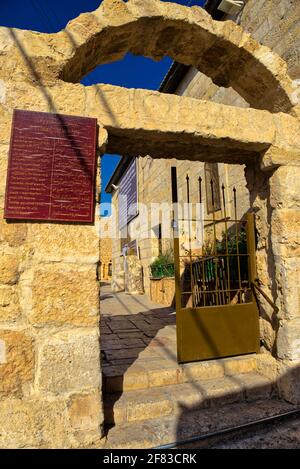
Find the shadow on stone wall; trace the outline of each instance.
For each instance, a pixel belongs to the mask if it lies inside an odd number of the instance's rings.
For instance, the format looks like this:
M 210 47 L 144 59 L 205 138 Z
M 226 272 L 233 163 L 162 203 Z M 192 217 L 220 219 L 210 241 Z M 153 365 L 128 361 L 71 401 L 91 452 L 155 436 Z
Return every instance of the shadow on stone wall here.
M 199 410 L 203 416 L 203 433 L 243 423 L 293 409 L 293 404 L 300 403 L 300 368 L 298 367 L 282 372 L 281 376 L 276 378 L 275 372 L 275 362 L 262 361 L 259 372 L 252 373 L 229 372 L 225 360 L 211 360 L 211 375 L 202 380 L 195 378 L 193 364 L 181 365 L 177 364 L 176 341 L 176 317 L 172 308 L 158 308 L 143 312 L 132 313 L 123 301 L 121 294 L 103 294 L 101 301 L 114 297 L 122 310 L 126 309 L 127 313 L 110 317 L 102 316 L 101 331 L 103 356 L 102 361 L 105 407 L 106 433 L 115 423 L 115 407 L 118 401 L 126 390 L 126 373 L 130 367 L 136 367 L 136 380 L 146 379 L 144 388 L 148 390 L 150 398 L 151 391 L 159 388 L 148 387 L 147 381 L 151 373 L 151 362 L 166 363 L 173 368 L 181 371 L 180 375 L 184 378 L 176 384 L 188 384 L 189 395 L 183 396 L 182 401 L 176 396 L 166 396 L 174 404 L 169 416 L 175 415 L 173 434 L 178 442 L 199 434 Z M 225 410 L 235 403 L 243 405 L 239 414 L 228 416 Z M 257 414 L 253 413 L 253 406 L 246 406 L 253 401 L 264 402 L 259 404 Z M 131 297 L 138 308 L 145 306 L 138 297 Z M 216 409 L 214 421 L 210 421 L 209 409 Z M 222 370 L 214 377 L 216 366 Z M 174 326 L 170 332 L 167 326 Z M 291 403 L 284 401 L 285 396 Z
M 217 443 L 226 444 L 227 440 L 234 446 L 241 439 L 241 448 L 253 448 L 257 449 L 264 448 L 292 448 L 299 447 L 300 409 L 300 365 L 282 374 L 279 378 L 272 380 L 265 384 L 250 385 L 247 381 L 247 376 L 229 376 L 232 383 L 238 390 L 225 391 L 218 396 L 205 398 L 206 388 L 199 380 L 197 384 L 199 391 L 199 400 L 195 404 L 188 406 L 182 403 L 178 403 L 179 409 L 174 432 L 175 439 L 168 443 L 175 448 L 213 448 Z M 276 416 L 283 415 L 277 422 L 261 423 L 249 428 L 240 429 L 231 433 L 212 436 L 202 441 L 190 441 L 202 435 L 206 435 Z M 295 425 L 286 438 L 281 438 L 279 426 L 281 422 L 291 424 L 295 421 Z M 264 432 L 275 429 L 274 442 L 270 436 L 265 442 Z M 286 393 L 290 394 L 290 400 L 283 399 Z M 295 411 L 295 414 L 283 416 L 284 414 Z M 243 442 L 244 437 L 250 439 Z
M 166 360 L 170 363 L 174 362 L 174 367 L 177 366 L 176 349 L 176 316 L 173 308 L 158 308 L 145 311 L 145 306 L 139 298 L 131 295 L 131 299 L 142 312 L 132 312 L 122 299 L 122 294 L 105 293 L 100 296 L 101 305 L 107 300 L 114 298 L 121 311 L 125 310 L 127 314 L 113 315 L 101 315 L 100 329 L 101 333 L 101 351 L 104 395 L 109 396 L 109 406 L 105 407 L 106 420 L 113 421 L 113 408 L 123 393 L 125 376 L 127 371 L 139 358 L 138 367 L 142 358 L 144 371 L 141 367 L 137 371 L 143 377 L 147 368 L 147 363 Z M 173 326 L 172 330 L 168 329 L 165 334 L 158 337 L 159 331 L 168 326 Z

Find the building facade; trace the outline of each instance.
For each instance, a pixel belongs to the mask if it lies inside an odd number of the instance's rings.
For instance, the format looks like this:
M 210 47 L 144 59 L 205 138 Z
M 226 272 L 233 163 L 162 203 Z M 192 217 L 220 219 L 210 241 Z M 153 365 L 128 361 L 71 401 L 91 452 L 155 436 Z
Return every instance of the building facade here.
M 98 152 L 141 154 L 142 144 L 145 152 L 169 159 L 170 140 L 183 145 L 188 157 L 193 158 L 195 145 L 201 148 L 204 142 L 212 150 L 224 148 L 228 151 L 219 155 L 218 161 L 228 163 L 231 152 L 248 148 L 248 183 L 252 207 L 256 211 L 259 242 L 256 253 L 263 289 L 277 304 L 278 314 L 271 308 L 262 310 L 262 337 L 271 353 L 258 355 L 258 359 L 269 356 L 275 367 L 266 366 L 283 399 L 299 404 L 299 289 L 297 273 L 299 269 L 299 148 L 299 105 L 292 100 L 292 83 L 280 58 L 247 36 L 245 45 L 243 32 L 232 23 L 216 23 L 200 9 L 192 9 L 149 0 L 143 2 L 108 0 L 95 12 L 87 13 L 72 21 L 60 32 L 51 35 L 0 27 L 1 129 L 0 134 L 1 150 L 0 155 L 1 173 L 0 196 L 4 205 L 7 161 L 13 109 L 35 110 L 41 112 L 71 114 L 96 118 L 99 126 Z M 99 338 L 100 301 L 97 268 L 100 259 L 99 240 L 94 224 L 18 223 L 7 221 L 1 216 L 0 224 L 1 258 L 0 280 L 2 297 L 0 338 L 1 360 L 0 438 L 2 447 L 99 447 L 103 442 L 104 413 Z M 227 68 L 216 67 L 220 76 L 231 75 L 233 84 L 252 104 L 249 110 L 210 102 L 141 90 L 130 90 L 110 85 L 85 86 L 78 83 L 84 75 L 101 63 L 116 60 L 128 51 L 155 58 L 168 53 L 176 60 L 200 66 L 189 45 L 193 38 L 205 37 L 197 50 L 197 57 L 203 53 L 212 35 L 216 51 L 222 50 L 227 59 Z M 154 41 L 153 21 L 164 38 L 168 36 L 170 21 L 175 29 L 174 49 L 163 41 Z M 292 9 L 295 25 L 299 17 L 299 2 L 286 2 L 286 18 Z M 250 79 L 238 79 L 237 74 L 243 72 L 247 61 Z M 258 89 L 273 93 L 270 100 L 256 94 Z M 178 32 L 186 34 L 180 50 L 177 45 Z M 224 127 L 216 126 L 220 112 L 224 118 Z M 278 2 L 255 2 L 262 4 L 278 6 Z M 253 79 L 258 69 L 263 80 Z M 210 158 L 202 153 L 201 160 L 209 162 Z M 199 113 L 205 116 L 205 124 L 199 120 Z M 179 106 L 183 113 L 175 120 Z M 210 375 L 213 365 L 210 361 L 208 367 Z M 294 33 L 293 46 L 298 42 Z M 262 14 L 260 9 L 257 14 L 260 21 Z M 76 42 L 70 42 L 70 37 L 76 37 Z M 144 139 L 150 133 L 153 139 Z
M 202 200 L 205 219 L 213 219 L 213 210 L 217 219 L 221 219 L 226 213 L 226 217 L 234 218 L 234 188 L 237 192 L 237 215 L 240 220 L 247 212 L 250 206 L 249 194 L 245 177 L 243 165 L 230 165 L 222 163 L 207 163 L 176 160 L 176 153 L 172 159 L 152 159 L 151 156 L 137 158 L 137 191 L 139 204 L 144 204 L 149 208 L 151 204 L 160 204 L 162 209 L 159 219 L 154 221 L 149 219 L 146 225 L 142 220 L 140 214 L 128 222 L 127 227 L 134 234 L 130 241 L 137 241 L 138 249 L 137 254 L 141 262 L 145 292 L 150 294 L 150 264 L 161 253 L 170 249 L 170 239 L 161 239 L 161 228 L 164 220 L 170 220 L 170 210 L 168 206 L 172 201 L 171 184 L 171 166 L 177 166 L 178 186 L 178 198 L 182 203 L 187 201 L 186 175 L 190 177 L 190 202 L 195 203 L 199 202 L 199 176 L 202 180 Z M 233 16 L 217 9 L 221 1 L 207 1 L 205 8 L 215 19 L 222 20 L 231 19 L 240 25 L 261 43 L 273 49 L 287 61 L 289 75 L 296 80 L 300 76 L 299 45 L 299 27 L 300 5 L 294 0 L 274 1 L 267 0 L 257 1 L 249 0 L 244 2 L 244 7 Z M 250 105 L 232 88 L 218 87 L 211 79 L 194 68 L 174 63 L 158 91 L 239 107 L 246 108 Z M 122 247 L 127 242 L 121 239 L 113 239 L 112 264 L 113 286 L 116 290 L 124 288 L 125 257 Z M 114 189 L 120 181 L 126 179 L 126 172 L 130 159 L 124 156 L 106 188 L 112 195 L 112 202 L 116 216 L 116 232 L 121 235 L 121 229 L 118 223 L 119 191 Z M 211 206 L 211 187 L 209 182 L 214 179 L 214 210 Z M 223 201 L 222 185 L 224 185 L 225 207 Z
M 111 217 L 105 217 L 100 219 L 100 260 L 98 272 L 98 277 L 100 281 L 110 280 L 112 275 L 112 250 L 111 227 Z

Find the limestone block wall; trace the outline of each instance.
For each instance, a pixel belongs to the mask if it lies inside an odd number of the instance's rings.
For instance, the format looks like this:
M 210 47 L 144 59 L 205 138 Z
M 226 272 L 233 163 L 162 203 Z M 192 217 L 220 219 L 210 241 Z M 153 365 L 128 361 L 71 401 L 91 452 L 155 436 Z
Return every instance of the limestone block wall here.
M 265 350 L 269 350 L 277 359 L 277 381 L 280 393 L 286 399 L 293 402 L 299 402 L 300 396 L 299 390 L 300 374 L 300 323 L 299 319 L 300 309 L 300 289 L 297 281 L 299 268 L 299 247 L 300 243 L 299 230 L 299 197 L 292 187 L 293 181 L 300 176 L 300 168 L 292 158 L 288 166 L 283 165 L 270 172 L 262 173 L 256 168 L 248 166 L 246 170 L 247 183 L 250 191 L 251 204 L 256 213 L 256 225 L 258 232 L 257 257 L 257 265 L 258 275 L 264 290 L 275 303 L 278 308 L 277 312 L 258 295 L 260 302 L 260 314 L 261 336 Z
M 118 195 L 118 191 L 115 191 L 112 196 L 112 204 L 113 208 L 112 223 L 112 272 L 111 287 L 114 292 L 124 291 L 125 287 L 124 278 L 124 258 L 121 251 L 121 243 L 119 227 L 118 222 L 118 202 L 119 204 Z
M 171 188 L 171 166 L 177 166 L 178 198 L 180 202 L 187 202 L 187 189 L 186 176 L 189 175 L 190 193 L 190 201 L 194 204 L 199 203 L 199 185 L 198 178 L 202 176 L 202 200 L 205 219 L 212 220 L 212 214 L 207 214 L 205 176 L 204 171 L 204 165 L 201 161 L 178 160 L 174 158 L 166 159 L 153 159 L 149 156 L 138 158 L 138 200 L 149 209 L 148 215 L 148 225 L 142 222 L 142 217 L 138 216 L 128 227 L 134 226 L 134 231 L 137 235 L 141 261 L 143 268 L 145 293 L 150 294 L 150 287 L 149 264 L 159 255 L 160 249 L 162 253 L 172 247 L 172 231 L 170 230 L 171 237 L 158 240 L 158 225 L 166 223 L 166 227 L 170 227 L 170 205 L 172 201 Z M 247 188 L 243 168 L 241 176 L 239 165 L 230 165 L 220 164 L 220 186 L 223 182 L 225 186 L 226 209 L 227 215 L 234 218 L 233 209 L 233 186 L 237 187 L 238 195 L 238 218 L 242 217 L 250 207 L 249 192 Z M 120 243 L 116 241 L 113 256 L 116 270 L 124 268 L 118 265 L 120 253 Z M 154 219 L 150 217 L 150 210 L 151 204 L 158 204 L 162 207 L 160 212 Z M 224 212 L 223 208 L 215 213 L 216 219 L 222 218 Z M 228 178 L 229 167 L 232 173 L 229 185 Z M 113 199 L 113 204 L 117 204 L 117 199 Z
M 258 252 L 258 264 L 259 274 L 263 284 L 269 292 L 270 296 L 280 296 L 276 303 L 281 312 L 286 310 L 287 302 L 294 312 L 288 317 L 281 313 L 276 317 L 270 307 L 264 303 L 262 316 L 260 320 L 262 337 L 266 348 L 270 350 L 282 360 L 299 360 L 299 344 L 296 339 L 300 337 L 299 321 L 295 320 L 300 311 L 299 288 L 294 288 L 293 301 L 288 295 L 288 289 L 292 288 L 291 265 L 296 277 L 299 269 L 299 249 L 299 237 L 296 233 L 295 228 L 299 214 L 299 206 L 295 199 L 295 195 L 291 188 L 293 180 L 299 173 L 299 167 L 283 167 L 276 170 L 274 174 L 269 180 L 270 190 L 273 193 L 266 222 L 271 225 L 271 235 L 276 246 L 273 253 L 275 257 L 276 282 L 277 290 L 270 280 L 271 273 L 266 270 L 262 251 L 269 242 L 262 235 L 260 239 L 260 248 Z M 286 61 L 289 75 L 295 79 L 300 78 L 300 3 L 296 0 L 264 0 L 260 1 L 248 0 L 239 20 L 242 27 L 261 43 L 269 47 L 278 54 Z M 287 254 L 287 258 L 283 265 L 279 266 L 277 257 L 281 254 Z M 293 318 L 288 327 L 286 321 Z M 289 335 L 289 347 L 287 343 L 287 335 Z M 278 205 L 278 197 L 282 198 Z M 291 329 L 294 335 L 290 336 Z M 277 198 L 277 202 L 273 198 Z
M 7 223 L 1 216 L 0 225 L 1 252 L 0 279 L 0 447 L 31 446 L 57 447 L 88 446 L 96 443 L 99 439 L 102 416 L 100 388 L 99 332 L 99 287 L 96 278 L 96 266 L 99 259 L 99 240 L 94 227 L 39 223 Z M 3 207 L 3 191 L 0 198 Z M 8 154 L 2 154 L 2 158 L 6 158 Z
M 300 78 L 300 39 L 299 35 L 300 19 L 300 3 L 296 0 L 248 0 L 239 21 L 240 25 L 254 38 L 263 44 L 269 47 L 279 55 L 286 61 L 288 68 L 288 72 L 291 78 Z
M 300 36 L 300 3 L 296 0 L 247 0 L 245 7 L 237 18 L 230 18 L 237 22 L 260 43 L 269 47 L 280 55 L 287 63 L 288 71 L 291 77 L 295 79 L 300 78 L 300 58 L 299 54 Z M 219 87 L 209 78 L 192 67 L 177 88 L 176 94 L 244 108 L 250 105 L 232 88 Z M 250 207 L 249 188 L 246 181 L 244 165 L 230 165 L 220 163 L 219 168 L 220 181 L 225 183 L 228 203 L 227 213 L 232 216 L 233 210 L 232 190 L 234 185 L 237 189 L 238 199 L 238 215 L 239 219 Z M 264 304 L 261 320 L 261 336 L 265 347 L 269 350 L 274 352 L 278 324 L 276 320 L 270 320 L 272 313 L 269 306 Z M 262 283 L 268 290 L 268 294 L 272 297 L 274 293 L 269 284 L 270 273 L 265 269 L 265 252 L 262 256 L 261 251 L 265 249 L 266 241 L 262 241 L 264 237 L 260 231 L 259 250 L 257 254 L 259 274 Z M 295 298 L 296 303 L 295 309 L 299 310 L 299 294 Z M 287 176 L 285 182 L 289 185 Z M 290 177 L 292 177 L 292 171 L 290 171 Z M 269 207 L 269 212 L 273 209 Z
M 214 22 L 201 9 L 191 9 L 151 0 L 122 2 L 118 0 L 106 0 L 96 13 L 89 13 L 70 23 L 66 31 L 51 35 L 0 27 L 0 207 L 3 207 L 12 112 L 15 108 L 95 117 L 109 132 L 110 152 L 125 150 L 134 155 L 154 153 L 157 157 L 171 158 L 180 147 L 180 158 L 241 162 L 247 159 L 248 183 L 251 204 L 257 212 L 257 225 L 260 236 L 259 253 L 261 274 L 265 270 L 270 274 L 264 285 L 281 309 L 280 316 L 270 318 L 279 324 L 274 330 L 276 338 L 274 344 L 281 372 L 281 394 L 290 400 L 299 401 L 299 342 L 299 319 L 293 302 L 297 295 L 297 287 L 291 278 L 298 265 L 298 242 L 297 227 L 299 219 L 298 199 L 290 185 L 285 193 L 286 172 L 299 165 L 299 121 L 291 100 L 291 83 L 282 61 L 230 23 L 223 25 Z M 95 226 L 66 224 L 6 222 L 0 212 L 0 447 L 87 447 L 100 444 L 102 422 L 100 353 L 99 340 L 99 284 L 96 273 L 99 257 L 99 240 Z M 168 54 L 175 59 L 197 64 L 199 43 L 203 48 L 221 44 L 225 55 L 229 55 L 228 68 L 216 67 L 201 56 L 201 66 L 220 83 L 228 73 L 236 72 L 234 66 L 239 59 L 252 58 L 245 64 L 249 78 L 245 83 L 244 76 L 231 76 L 231 80 L 258 109 L 239 109 L 218 104 L 141 90 L 129 90 L 108 85 L 85 87 L 75 82 L 100 62 L 118 58 L 128 50 L 156 58 Z M 263 82 L 258 94 L 255 87 L 257 69 Z M 103 146 L 106 132 L 100 127 L 99 148 Z M 292 112 L 292 115 L 272 114 L 268 111 Z M 170 25 L 173 29 L 173 42 L 164 40 L 170 35 Z M 271 97 L 263 94 L 271 88 Z M 182 40 L 177 48 L 178 36 Z
M 269 47 L 286 61 L 289 75 L 295 79 L 300 78 L 300 4 L 298 0 L 247 0 L 245 7 L 237 17 L 227 17 L 238 23 L 260 43 Z M 248 103 L 232 88 L 219 87 L 208 77 L 192 67 L 179 85 L 176 91 L 178 95 L 207 100 L 232 106 L 243 107 L 249 107 Z M 224 182 L 228 190 L 228 204 L 227 211 L 232 213 L 232 191 L 233 185 L 237 188 L 239 196 L 239 217 L 248 210 L 250 201 L 244 173 L 245 169 L 244 165 L 235 165 L 219 164 L 220 180 Z
M 125 290 L 126 294 L 137 295 L 144 294 L 143 273 L 141 263 L 137 255 L 127 255 L 125 259 Z
M 141 262 L 143 267 L 145 292 L 150 295 L 150 283 L 149 266 L 154 259 L 162 252 L 172 249 L 172 230 L 170 229 L 171 215 L 170 207 L 172 202 L 171 185 L 171 166 L 177 166 L 178 188 L 178 197 L 180 202 L 187 202 L 187 197 L 186 176 L 189 175 L 190 179 L 190 201 L 195 204 L 199 202 L 199 191 L 198 178 L 200 175 L 203 179 L 203 203 L 206 208 L 206 201 L 203 162 L 195 161 L 181 161 L 174 158 L 166 159 L 152 159 L 150 156 L 138 158 L 138 200 L 147 207 L 148 211 L 147 223 L 143 223 L 141 214 L 129 225 L 134 225 L 134 230 L 138 235 L 138 240 Z M 151 217 L 151 204 L 155 204 L 161 208 L 158 212 Z M 159 241 L 159 223 L 162 227 L 162 234 L 163 238 Z M 119 256 L 118 245 L 115 254 L 115 259 Z M 167 238 L 164 229 L 169 229 L 169 234 Z M 221 216 L 221 212 L 217 215 Z
M 103 419 L 101 399 L 100 349 L 99 342 L 99 284 L 97 280 L 97 267 L 99 260 L 99 236 L 97 226 L 60 223 L 5 221 L 3 213 L 12 112 L 14 108 L 79 115 L 85 114 L 82 102 L 77 96 L 60 91 L 61 103 L 50 97 L 42 83 L 36 83 L 28 64 L 22 55 L 22 50 L 12 38 L 8 29 L 1 29 L 0 54 L 0 80 L 2 93 L 0 103 L 0 421 L 0 448 L 29 447 L 87 447 L 99 444 Z M 7 68 L 12 64 L 18 64 L 19 72 L 7 76 Z M 18 38 L 23 48 L 25 32 L 18 32 Z M 99 143 L 100 147 L 102 135 L 100 130 Z M 98 172 L 97 187 L 100 184 Z
M 100 280 L 110 280 L 110 267 L 112 260 L 112 236 L 111 221 L 111 217 L 105 217 L 100 220 L 100 255 L 99 274 L 98 276 Z
M 175 278 L 171 277 L 170 278 L 154 279 L 150 279 L 150 295 L 151 301 L 168 306 L 174 306 L 175 302 Z
M 247 0 L 244 9 L 236 18 L 232 17 L 228 17 L 242 26 L 244 30 L 251 34 L 258 42 L 270 48 L 286 61 L 288 73 L 292 79 L 300 78 L 300 63 L 299 48 L 300 6 L 298 0 Z M 189 96 L 200 99 L 205 99 L 220 103 L 242 107 L 248 107 L 247 103 L 236 91 L 231 88 L 220 87 L 214 84 L 210 78 L 203 74 L 198 72 L 195 68 L 191 68 L 187 75 L 178 87 L 177 94 Z

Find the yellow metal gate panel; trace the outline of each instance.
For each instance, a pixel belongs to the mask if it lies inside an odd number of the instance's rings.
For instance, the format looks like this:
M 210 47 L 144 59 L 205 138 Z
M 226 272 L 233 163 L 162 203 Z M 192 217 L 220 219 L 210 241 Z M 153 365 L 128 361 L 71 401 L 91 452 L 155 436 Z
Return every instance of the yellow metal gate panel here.
M 176 313 L 177 335 L 177 350 L 179 362 L 188 362 L 254 353 L 258 353 L 260 345 L 259 332 L 259 312 L 252 289 L 254 283 L 256 279 L 255 238 L 254 213 L 247 213 L 240 221 L 237 217 L 237 200 L 236 189 L 233 187 L 234 218 L 228 217 L 226 211 L 225 188 L 222 184 L 223 206 L 223 219 L 216 220 L 213 212 L 212 219 L 202 221 L 209 223 L 212 228 L 213 238 L 212 248 L 208 251 L 194 252 L 191 246 L 191 235 L 189 235 L 189 249 L 185 249 L 186 253 L 181 255 L 179 219 L 176 207 L 178 203 L 176 167 L 171 167 L 172 183 L 172 199 L 175 207 L 173 213 L 174 243 Z M 188 174 L 186 178 L 187 190 L 187 203 L 190 203 L 190 179 Z M 218 237 L 217 227 L 221 223 L 224 227 L 221 241 Z M 215 190 L 214 183 L 211 179 L 211 196 L 213 209 Z M 199 177 L 199 200 L 202 204 L 201 176 Z
M 252 353 L 259 353 L 259 336 L 258 309 L 256 303 L 252 303 L 195 308 L 186 308 L 179 311 L 176 318 L 177 332 L 178 360 L 180 363 Z

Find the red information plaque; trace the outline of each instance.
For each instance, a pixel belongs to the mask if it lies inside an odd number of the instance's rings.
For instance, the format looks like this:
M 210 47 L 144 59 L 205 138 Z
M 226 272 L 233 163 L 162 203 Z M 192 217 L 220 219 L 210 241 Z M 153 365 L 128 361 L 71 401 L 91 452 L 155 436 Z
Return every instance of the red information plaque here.
M 63 221 L 88 223 L 94 221 L 94 194 L 96 163 L 96 151 L 97 123 L 96 119 L 39 112 L 14 110 L 8 168 L 4 217 L 8 219 Z

